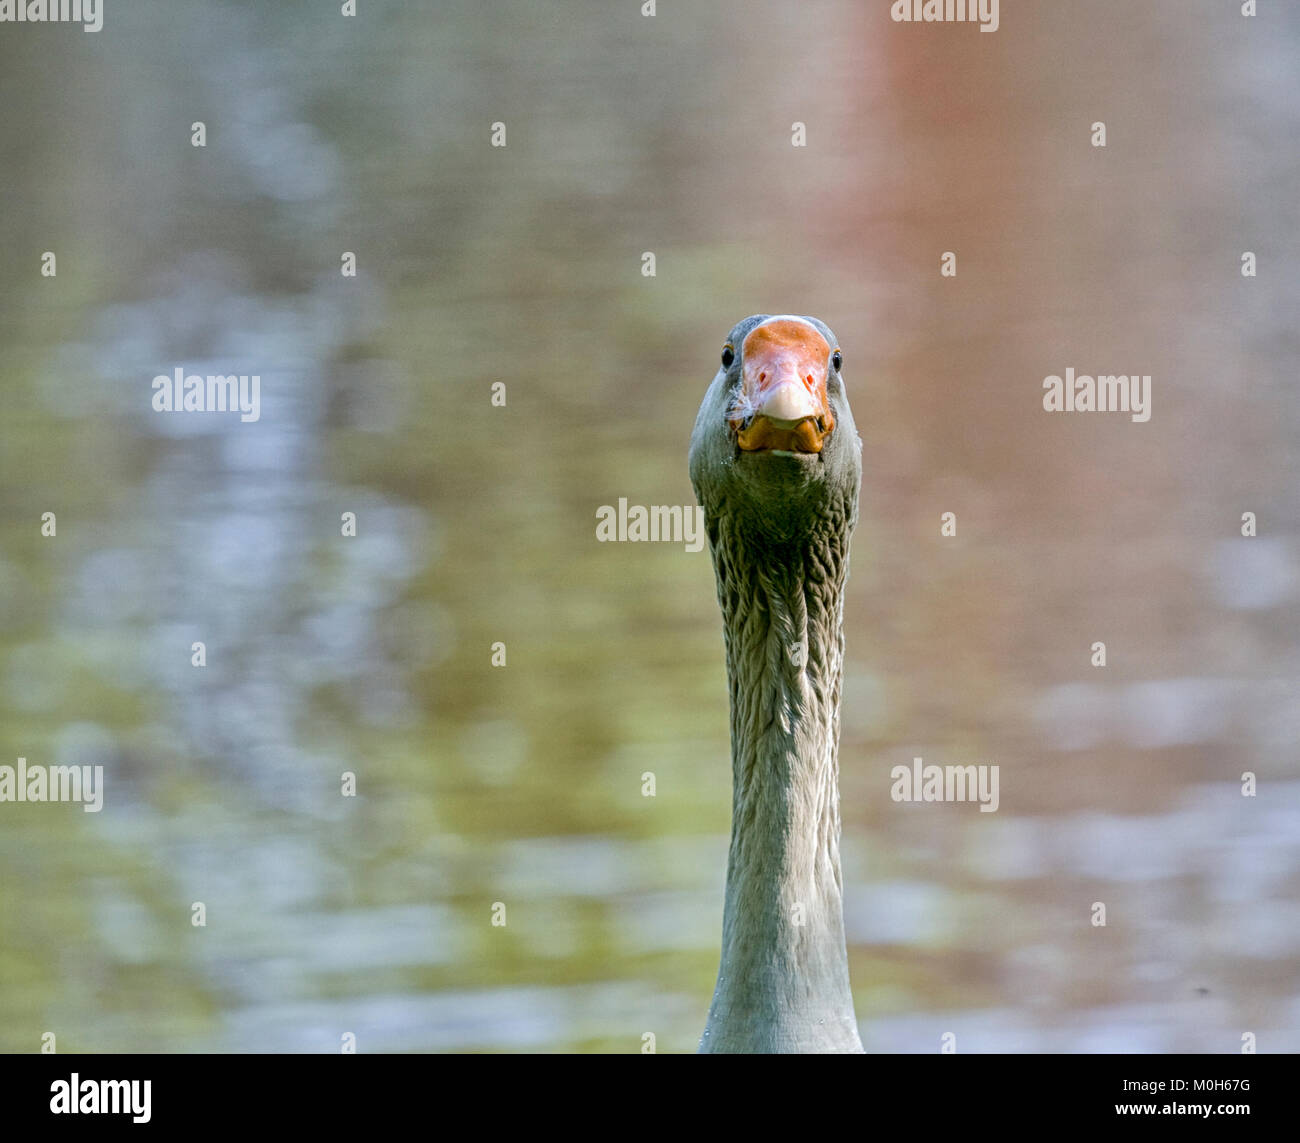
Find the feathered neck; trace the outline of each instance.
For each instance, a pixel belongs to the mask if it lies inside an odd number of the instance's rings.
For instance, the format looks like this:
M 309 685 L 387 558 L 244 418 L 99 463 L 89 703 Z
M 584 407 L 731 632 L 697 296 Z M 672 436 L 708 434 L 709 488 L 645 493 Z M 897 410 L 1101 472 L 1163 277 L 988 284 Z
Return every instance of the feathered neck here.
M 850 536 L 856 517 L 856 487 L 812 514 L 813 523 L 775 534 L 748 526 L 742 514 L 706 514 L 724 624 L 730 697 L 733 780 L 733 821 L 728 865 L 721 966 L 701 1051 L 861 1051 L 849 982 L 843 922 L 838 777 L 839 708 L 843 657 L 842 612 Z

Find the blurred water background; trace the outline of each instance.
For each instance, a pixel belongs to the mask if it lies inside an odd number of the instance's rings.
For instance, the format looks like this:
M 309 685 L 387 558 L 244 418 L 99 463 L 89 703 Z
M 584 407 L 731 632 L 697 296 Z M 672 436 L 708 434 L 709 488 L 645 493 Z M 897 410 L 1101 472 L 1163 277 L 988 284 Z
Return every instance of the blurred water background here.
M 1249 1030 L 1263 1050 L 1300 1050 L 1300 422 L 1296 362 L 1300 7 L 1170 0 L 1001 5 L 1000 29 L 891 23 L 886 0 L 682 4 L 502 2 L 311 4 L 115 0 L 98 35 L 59 25 L 0 26 L 0 756 L 106 767 L 106 808 L 0 804 L 0 1050 L 33 1052 L 51 1030 L 61 1051 L 335 1051 L 348 1031 L 362 1050 L 638 1051 L 650 1031 L 663 1052 L 695 1049 L 716 974 L 731 793 L 722 649 L 709 557 L 674 544 L 597 544 L 601 504 L 693 504 L 684 455 L 695 412 L 730 324 L 751 312 L 815 313 L 838 332 L 867 469 L 849 593 L 842 763 L 846 913 L 857 1008 L 868 1050 L 931 1052 L 953 1031 L 960 1051 L 1236 1051 Z M 1041 381 L 1065 371 L 1153 375 L 1152 420 L 1044 414 Z M 262 419 L 153 413 L 150 379 L 175 369 L 262 376 Z M 892 803 L 889 770 L 913 759 L 1001 766 L 1001 809 Z M 957 252 L 958 277 L 939 276 L 941 252 Z M 939 537 L 943 511 L 958 513 L 958 537 Z

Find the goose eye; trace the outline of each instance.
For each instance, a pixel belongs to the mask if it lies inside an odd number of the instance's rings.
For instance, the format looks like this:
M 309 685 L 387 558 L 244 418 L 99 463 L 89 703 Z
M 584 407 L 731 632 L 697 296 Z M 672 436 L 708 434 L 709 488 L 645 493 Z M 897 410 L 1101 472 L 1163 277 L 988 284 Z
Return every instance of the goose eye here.
M 837 373 L 841 370 L 843 361 L 841 352 L 837 349 L 833 354 L 831 360 L 832 366 Z
M 722 364 L 724 368 L 730 368 L 735 358 L 733 347 L 729 344 L 724 346 L 721 356 Z

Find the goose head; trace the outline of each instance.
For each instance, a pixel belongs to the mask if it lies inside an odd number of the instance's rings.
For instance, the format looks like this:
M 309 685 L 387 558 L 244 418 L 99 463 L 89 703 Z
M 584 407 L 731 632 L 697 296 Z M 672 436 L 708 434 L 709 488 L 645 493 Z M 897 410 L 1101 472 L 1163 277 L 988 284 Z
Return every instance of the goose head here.
M 812 317 L 788 315 L 752 315 L 734 326 L 722 345 L 719 367 L 705 395 L 695 424 L 690 451 L 690 474 L 707 518 L 728 515 L 744 517 L 751 528 L 771 537 L 792 538 L 839 502 L 855 503 L 861 475 L 861 444 L 849 405 L 843 374 L 843 354 L 835 334 L 824 322 Z

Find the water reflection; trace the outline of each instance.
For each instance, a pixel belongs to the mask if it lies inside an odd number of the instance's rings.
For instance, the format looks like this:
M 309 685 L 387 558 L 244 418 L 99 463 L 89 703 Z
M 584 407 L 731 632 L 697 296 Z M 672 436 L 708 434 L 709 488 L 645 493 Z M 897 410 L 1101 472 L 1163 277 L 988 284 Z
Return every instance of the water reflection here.
M 1233 1051 L 1248 1029 L 1266 1050 L 1300 1050 L 1300 783 L 1297 779 L 1299 405 L 1288 382 L 1298 284 L 1285 249 L 1295 170 L 1286 142 L 1300 17 L 1283 12 L 1233 42 L 1174 3 L 1006 13 L 996 36 L 895 28 L 870 5 L 825 3 L 816 30 L 779 2 L 669 14 L 552 15 L 531 4 L 385 9 L 356 24 L 283 6 L 179 2 L 164 31 L 146 6 L 121 1 L 93 45 L 37 27 L 0 41 L 5 167 L 0 242 L 12 271 L 0 303 L 6 412 L 0 545 L 0 691 L 8 755 L 106 767 L 106 808 L 5 806 L 0 820 L 0 1050 L 31 1051 L 53 1029 L 61 1050 L 335 1051 L 347 1031 L 363 1050 L 588 1050 L 693 1049 L 716 973 L 730 796 L 721 643 L 707 554 L 594 541 L 595 508 L 609 502 L 690 504 L 685 442 L 721 336 L 744 313 L 792 309 L 824 315 L 845 339 L 868 473 L 850 591 L 842 757 L 846 925 L 867 1049 L 930 1052 L 952 1031 L 962 1051 Z M 1149 425 L 1044 418 L 1037 403 L 1044 374 L 1132 362 L 1156 379 Z M 916 757 L 1002 766 L 1001 810 L 890 803 L 889 768 Z M 152 413 L 150 378 L 174 370 L 261 375 L 262 418 Z M 17 278 L 46 246 L 60 252 L 56 280 Z M 1238 276 L 1239 250 L 1268 242 L 1260 280 Z M 824 61 L 813 75 L 777 66 L 795 43 Z M 1101 113 L 1114 132 L 1105 155 L 1078 142 Z M 808 152 L 791 154 L 791 121 L 809 124 Z M 939 278 L 939 253 L 959 251 L 959 277 Z M 485 145 L 495 120 L 509 122 L 508 148 Z M 937 519 L 956 510 L 959 538 L 941 541 Z M 1239 536 L 1241 512 L 1258 512 L 1260 536 Z M 211 133 L 206 152 L 188 146 L 198 117 Z M 38 537 L 43 511 L 57 512 L 57 540 Z

